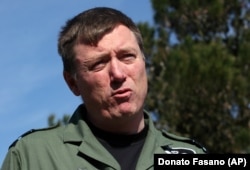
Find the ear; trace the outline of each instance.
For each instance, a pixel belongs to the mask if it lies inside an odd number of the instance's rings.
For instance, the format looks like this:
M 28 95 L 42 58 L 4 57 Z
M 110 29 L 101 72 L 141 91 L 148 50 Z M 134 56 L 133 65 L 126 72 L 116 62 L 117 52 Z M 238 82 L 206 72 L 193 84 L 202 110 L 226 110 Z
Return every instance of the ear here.
M 63 73 L 64 79 L 66 82 L 71 91 L 77 96 L 81 95 L 80 94 L 80 92 L 76 81 L 72 74 L 68 73 L 70 72 L 64 71 Z

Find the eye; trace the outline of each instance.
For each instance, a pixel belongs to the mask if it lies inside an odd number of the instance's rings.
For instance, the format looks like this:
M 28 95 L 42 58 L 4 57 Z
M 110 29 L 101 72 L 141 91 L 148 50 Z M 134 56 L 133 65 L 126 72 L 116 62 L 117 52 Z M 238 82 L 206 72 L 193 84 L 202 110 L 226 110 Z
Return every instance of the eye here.
M 136 58 L 136 55 L 132 53 L 127 53 L 123 54 L 120 58 L 121 62 L 122 60 L 123 62 L 128 64 L 133 62 Z
M 89 71 L 99 71 L 103 69 L 106 65 L 107 64 L 107 60 L 103 59 L 98 61 L 97 61 L 93 63 L 89 66 Z

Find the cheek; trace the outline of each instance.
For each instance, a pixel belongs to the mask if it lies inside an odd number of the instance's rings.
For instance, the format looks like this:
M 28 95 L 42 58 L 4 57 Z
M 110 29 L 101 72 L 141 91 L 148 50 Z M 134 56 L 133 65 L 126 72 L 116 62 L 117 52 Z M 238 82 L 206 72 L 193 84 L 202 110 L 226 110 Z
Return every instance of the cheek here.
M 146 70 L 144 66 L 145 65 L 136 65 L 136 67 L 134 67 L 130 73 L 131 78 L 132 78 L 134 83 L 136 87 L 135 87 L 141 95 L 142 92 L 143 94 L 145 90 L 146 92 L 147 90 L 147 79 Z
M 139 87 L 142 92 L 142 93 L 146 93 L 147 91 L 147 87 L 148 89 L 147 84 L 147 76 L 145 71 L 144 71 L 140 74 L 139 79 Z
M 146 69 L 144 64 L 140 64 L 142 65 L 138 65 L 137 68 L 136 66 L 134 72 L 133 73 L 134 75 L 137 79 L 138 80 L 140 81 L 138 82 L 145 83 L 145 81 L 147 81 Z
M 106 76 L 98 76 L 93 75 L 89 76 L 85 76 L 85 77 L 80 83 L 81 88 L 80 90 L 82 94 L 83 97 L 88 97 L 92 98 L 94 97 L 98 97 L 102 96 L 104 92 L 107 92 L 108 82 L 108 80 L 104 77 Z

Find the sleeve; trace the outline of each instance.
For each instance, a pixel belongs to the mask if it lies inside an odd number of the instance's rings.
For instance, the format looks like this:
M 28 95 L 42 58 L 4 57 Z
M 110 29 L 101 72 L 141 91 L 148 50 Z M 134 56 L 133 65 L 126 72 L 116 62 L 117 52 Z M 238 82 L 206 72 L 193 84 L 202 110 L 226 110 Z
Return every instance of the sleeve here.
M 21 162 L 20 155 L 17 150 L 13 147 L 11 148 L 10 148 L 3 162 L 1 170 L 21 170 Z

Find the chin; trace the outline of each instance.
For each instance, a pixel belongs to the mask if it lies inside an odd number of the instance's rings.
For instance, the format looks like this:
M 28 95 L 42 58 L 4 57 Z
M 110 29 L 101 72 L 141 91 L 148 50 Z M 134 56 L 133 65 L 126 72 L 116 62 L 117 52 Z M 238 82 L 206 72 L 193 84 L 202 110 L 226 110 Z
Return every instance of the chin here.
M 140 111 L 140 107 L 139 109 L 135 104 L 131 104 L 130 102 L 123 102 L 125 103 L 121 103 L 111 107 L 108 108 L 110 109 L 108 109 L 106 114 L 110 114 L 110 117 L 118 117 L 116 118 L 123 117 L 130 117 L 136 114 Z
M 131 106 L 129 107 L 125 106 L 127 107 L 120 106 L 118 110 L 118 113 L 122 116 L 131 116 L 137 113 L 139 111 L 135 108 L 137 107 L 133 107 Z

